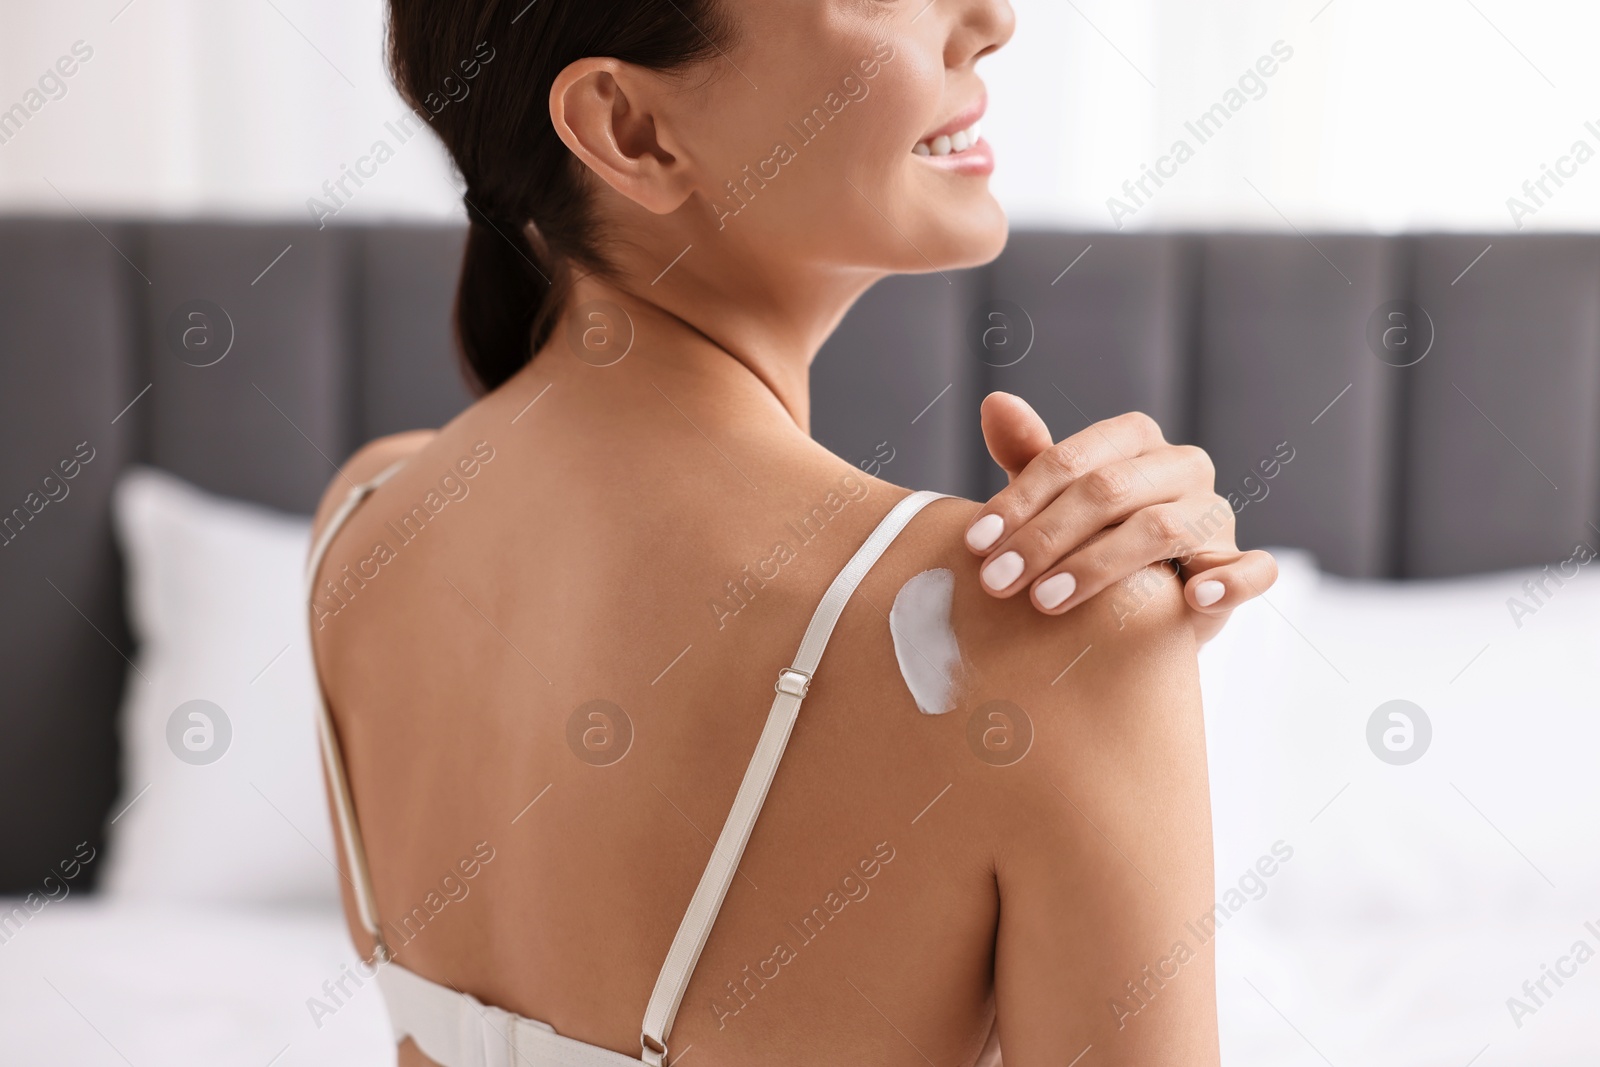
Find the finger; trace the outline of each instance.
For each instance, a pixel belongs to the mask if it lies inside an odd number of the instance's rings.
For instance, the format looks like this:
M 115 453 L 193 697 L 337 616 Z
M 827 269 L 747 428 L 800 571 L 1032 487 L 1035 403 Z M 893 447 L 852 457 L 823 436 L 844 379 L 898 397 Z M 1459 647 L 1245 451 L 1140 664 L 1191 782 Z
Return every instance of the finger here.
M 1073 483 L 1038 515 L 993 548 L 980 570 L 983 586 L 993 595 L 1006 596 L 1021 590 L 1046 570 L 1085 545 L 1092 535 L 1136 517 L 1144 509 L 1166 505 L 1180 518 L 1183 553 L 1168 552 L 1136 561 L 1127 574 L 1161 558 L 1186 558 L 1209 549 L 1226 549 L 1230 553 L 1217 560 L 1224 563 L 1238 554 L 1232 550 L 1233 513 L 1225 501 L 1214 495 L 1195 494 L 1191 487 L 1209 475 L 1209 462 L 1199 450 L 1168 446 L 1132 464 L 1118 463 L 1096 469 Z
M 991 456 L 1012 480 L 1038 455 L 1054 443 L 1045 422 L 1023 398 L 1004 392 L 993 392 L 985 398 L 980 409 L 982 432 Z
M 1192 578 L 1200 573 L 1229 565 L 1241 558 L 1244 553 L 1238 549 L 1231 536 L 1225 533 L 1219 535 L 1210 545 L 1198 551 L 1174 558 L 1174 562 L 1178 565 L 1180 575 L 1186 583 Z
M 1095 424 L 1037 453 L 1001 492 L 997 493 L 977 514 L 967 530 L 967 545 L 976 553 L 989 553 L 1005 534 L 1016 531 L 1041 513 L 1064 489 L 1093 470 L 1119 462 L 1138 464 L 1145 453 L 1165 444 L 1158 425 L 1143 413 L 1129 413 Z
M 1185 598 L 1193 609 L 1208 614 L 1223 614 L 1260 595 L 1273 585 L 1278 575 L 1277 563 L 1271 554 L 1261 550 L 1253 550 L 1241 554 L 1236 560 L 1192 574 L 1185 583 Z
M 1030 589 L 1030 597 L 1036 608 L 1048 614 L 1062 614 L 1123 579 L 1138 574 L 1153 563 L 1168 561 L 1180 553 L 1189 536 L 1185 511 L 1172 504 L 1161 504 L 1143 509 L 1100 539 L 1070 555 L 1058 565 L 1046 569 Z

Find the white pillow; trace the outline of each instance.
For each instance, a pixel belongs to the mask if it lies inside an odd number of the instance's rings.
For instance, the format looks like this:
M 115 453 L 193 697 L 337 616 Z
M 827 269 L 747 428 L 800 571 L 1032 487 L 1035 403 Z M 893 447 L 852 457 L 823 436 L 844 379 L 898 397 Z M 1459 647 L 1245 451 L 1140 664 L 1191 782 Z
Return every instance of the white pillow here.
M 301 576 L 309 539 L 309 520 L 210 495 L 164 472 L 135 467 L 122 476 L 113 495 L 113 516 L 127 567 L 130 616 L 139 645 L 121 709 L 123 792 L 113 809 L 103 890 L 112 897 L 230 903 L 337 902 L 335 854 L 318 757 L 313 686 Z

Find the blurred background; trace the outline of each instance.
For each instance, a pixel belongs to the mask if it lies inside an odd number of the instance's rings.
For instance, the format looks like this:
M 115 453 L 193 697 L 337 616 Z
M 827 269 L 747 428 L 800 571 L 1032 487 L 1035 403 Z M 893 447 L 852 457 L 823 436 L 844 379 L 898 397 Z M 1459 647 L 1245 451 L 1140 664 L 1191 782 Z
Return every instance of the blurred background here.
M 1225 1064 L 1592 1065 L 1600 1054 L 1600 578 L 1600 302 L 1600 7 L 1571 0 L 1236 0 L 1016 0 L 1018 37 L 984 67 L 998 191 L 1017 233 L 992 268 L 881 284 L 854 310 L 814 368 L 816 437 L 863 468 L 904 485 L 982 496 L 1000 485 L 977 434 L 977 400 L 996 387 L 1027 397 L 1060 437 L 1132 408 L 1211 451 L 1245 545 L 1279 548 L 1282 580 L 1202 652 L 1218 850 L 1216 933 Z M 0 594 L 9 622 L 0 668 L 0 1063 L 356 1064 L 393 1062 L 382 1006 L 344 934 L 317 761 L 299 579 L 309 512 L 336 463 L 373 435 L 442 423 L 468 402 L 450 348 L 448 316 L 464 225 L 457 179 L 431 136 L 395 137 L 406 110 L 384 73 L 379 0 L 99 0 L 49 5 L 0 0 Z M 346 197 L 327 190 L 383 141 L 395 151 Z
M 1236 117 L 1128 227 L 1229 226 L 1375 231 L 1515 229 L 1506 204 L 1600 119 L 1600 78 L 1587 49 L 1600 31 L 1600 9 L 1579 0 L 1412 0 L 1399 4 L 1368 0 L 1123 0 L 1017 0 L 1020 33 L 984 74 L 995 101 L 983 128 L 1006 156 L 993 184 L 1018 224 L 1114 229 L 1105 201 L 1158 156 L 1278 40 L 1293 54 Z M 352 0 L 336 5 L 289 0 L 218 4 L 195 0 L 114 0 L 47 5 L 6 0 L 0 58 L 10 107 L 77 40 L 94 49 L 94 58 L 0 150 L 0 201 L 8 210 L 92 212 L 292 218 L 405 111 L 382 67 L 380 0 Z M 347 208 L 350 218 L 455 219 L 461 211 L 444 155 L 434 142 L 418 138 Z M 1594 230 L 1600 223 L 1594 176 L 1582 174 L 1526 222 L 1526 228 Z

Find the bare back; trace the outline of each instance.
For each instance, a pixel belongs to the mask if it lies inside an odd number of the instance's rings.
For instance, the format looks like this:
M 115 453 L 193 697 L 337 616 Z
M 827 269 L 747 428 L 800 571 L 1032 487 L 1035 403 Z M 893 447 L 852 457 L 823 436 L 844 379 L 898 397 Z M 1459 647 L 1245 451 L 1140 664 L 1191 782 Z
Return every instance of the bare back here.
M 636 1054 L 641 1011 L 760 733 L 774 685 L 828 582 L 906 490 L 868 476 L 806 439 L 753 380 L 697 395 L 692 373 L 641 367 L 602 380 L 591 367 L 536 365 L 435 435 L 386 440 L 355 458 L 346 474 L 357 481 L 403 457 L 407 463 L 350 518 L 323 566 L 314 634 L 325 687 L 337 722 L 389 946 L 406 967 L 592 1043 Z M 959 537 L 977 506 L 956 500 L 931 504 L 866 578 L 841 617 L 754 833 L 678 1015 L 671 1054 L 705 1064 L 977 1062 L 995 1028 L 996 987 L 1006 990 L 1002 906 L 1007 880 L 1056 844 L 1082 889 L 1082 920 L 1062 919 L 1062 936 L 1087 952 L 1083 975 L 1117 974 L 1167 946 L 1163 930 L 1208 903 L 1208 816 L 1198 715 L 1165 725 L 1103 707 L 1122 657 L 1151 655 L 1181 677 L 1194 652 L 1176 597 L 1161 592 L 1116 633 L 1106 624 L 1126 611 L 1086 609 L 1055 621 L 981 594 Z M 887 616 L 898 590 L 914 574 L 942 566 L 958 574 L 952 616 L 963 650 L 962 703 L 947 715 L 921 714 L 901 678 Z M 1150 795 L 1119 812 L 1095 801 L 1103 785 L 1069 775 L 1122 743 L 1145 744 L 1141 760 L 1108 776 L 1117 789 L 1177 773 L 1167 811 Z M 1095 946 L 1096 902 L 1165 878 L 1173 895 L 1149 930 Z M 1024 706 L 1038 751 L 1015 763 L 986 757 L 974 713 L 1000 699 Z M 1110 1020 L 1094 981 L 1116 996 L 1118 982 L 1088 977 L 1067 1014 Z M 1065 685 L 1050 682 L 1098 640 L 1103 651 Z M 321 519 L 347 486 L 334 480 Z M 1193 993 L 1209 992 L 1209 962 Z M 408 1046 L 401 1062 L 427 1062 Z

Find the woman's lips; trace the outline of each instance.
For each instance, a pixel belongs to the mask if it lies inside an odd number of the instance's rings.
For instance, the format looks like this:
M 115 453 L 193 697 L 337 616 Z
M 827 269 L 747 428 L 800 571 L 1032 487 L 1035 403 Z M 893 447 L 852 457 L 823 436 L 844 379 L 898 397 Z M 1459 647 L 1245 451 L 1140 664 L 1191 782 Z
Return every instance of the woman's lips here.
M 977 143 L 962 151 L 940 156 L 913 154 L 919 162 L 958 174 L 984 176 L 992 174 L 995 168 L 995 160 L 992 147 L 988 141 L 980 138 Z
M 922 139 L 924 143 L 930 142 L 941 136 L 949 136 L 961 130 L 966 130 L 976 125 L 986 112 L 987 104 L 986 92 L 972 104 L 960 111 L 948 122 Z

